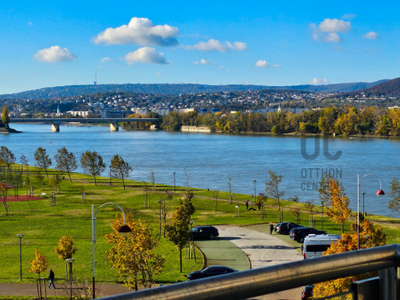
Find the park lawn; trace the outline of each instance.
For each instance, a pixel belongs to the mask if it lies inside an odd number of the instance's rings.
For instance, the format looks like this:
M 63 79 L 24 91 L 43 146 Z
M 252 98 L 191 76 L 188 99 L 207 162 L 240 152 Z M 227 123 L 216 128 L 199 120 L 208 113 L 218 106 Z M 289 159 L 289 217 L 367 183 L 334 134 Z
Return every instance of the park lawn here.
M 17 202 L 9 202 L 10 215 L 0 214 L 0 258 L 2 262 L 0 282 L 19 282 L 19 240 L 15 235 L 21 233 L 25 234 L 22 244 L 23 282 L 33 282 L 38 275 L 28 272 L 36 248 L 48 258 L 49 265 L 55 272 L 57 280 L 65 280 L 65 263 L 58 259 L 54 251 L 60 237 L 64 234 L 72 236 L 78 249 L 73 267 L 75 278 L 90 281 L 92 276 L 91 207 L 94 203 L 96 210 L 101 204 L 109 202 L 117 203 L 128 213 L 132 213 L 136 219 L 140 219 L 153 229 L 154 234 L 159 234 L 159 212 L 160 206 L 157 200 L 166 200 L 165 190 L 173 191 L 173 186 L 156 184 L 154 189 L 150 183 L 126 180 L 127 187 L 125 191 L 120 181 L 113 179 L 110 187 L 109 178 L 97 177 L 98 186 L 94 185 L 93 177 L 83 174 L 73 173 L 71 183 L 66 176 L 60 183 L 60 193 L 56 193 L 56 206 L 51 206 L 49 196 L 52 190 L 46 183 L 43 187 L 41 181 L 32 173 L 38 171 L 31 166 L 29 180 L 25 175 L 21 181 L 32 183 L 36 196 L 44 192 L 48 195 L 44 200 Z M 244 203 L 245 199 L 251 199 L 251 195 L 239 194 L 232 194 L 233 203 L 229 203 L 229 192 L 218 192 L 218 199 L 215 199 L 216 191 L 192 189 L 195 195 L 194 204 L 197 212 L 191 217 L 195 225 L 221 225 L 226 224 L 242 226 L 261 224 L 261 228 L 267 228 L 270 222 L 276 224 L 278 216 L 277 211 L 278 205 L 276 199 L 268 199 L 263 211 L 246 211 Z M 117 207 L 109 205 L 101 209 L 97 215 L 96 274 L 96 280 L 103 282 L 118 282 L 117 274 L 103 258 L 111 246 L 103 235 L 111 232 L 110 226 L 114 217 L 121 212 Z M 157 250 L 165 259 L 165 266 L 162 272 L 155 276 L 156 282 L 169 283 L 185 280 L 185 275 L 192 271 L 203 268 L 203 261 L 199 258 L 196 265 L 192 259 L 187 259 L 183 250 L 183 273 L 179 273 L 179 252 L 175 246 L 162 236 Z M 400 242 L 400 220 L 374 215 L 367 216 L 382 226 L 387 236 L 388 244 Z M 171 201 L 165 201 L 165 207 L 168 214 L 167 222 L 175 207 L 185 195 L 187 187 L 176 187 L 176 194 Z M 292 209 L 295 202 L 280 200 L 283 221 L 298 222 Z M 323 217 L 323 229 L 330 233 L 341 234 L 341 226 L 332 222 L 327 216 Z M 311 215 L 305 204 L 300 204 L 302 212 L 299 217 L 299 223 L 305 226 L 311 225 Z M 314 228 L 321 229 L 321 213 L 314 213 L 312 218 Z M 355 221 L 354 212 L 352 219 L 345 222 L 345 232 L 349 232 L 350 224 Z M 26 195 L 29 183 L 19 189 L 19 195 Z M 53 175 L 56 170 L 49 170 L 49 176 Z M 237 205 L 240 210 L 240 217 L 236 213 Z M 288 240 L 295 247 L 301 245 Z M 82 193 L 85 193 L 85 200 L 82 204 Z M 146 201 L 150 206 L 146 207 Z M 321 207 L 315 209 L 320 211 Z

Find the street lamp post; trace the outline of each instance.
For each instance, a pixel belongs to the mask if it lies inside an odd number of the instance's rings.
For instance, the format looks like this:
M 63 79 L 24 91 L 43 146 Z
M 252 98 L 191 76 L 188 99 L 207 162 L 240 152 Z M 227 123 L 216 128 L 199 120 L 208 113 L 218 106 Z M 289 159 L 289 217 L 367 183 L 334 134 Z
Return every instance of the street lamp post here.
M 161 226 L 162 228 L 161 223 L 161 212 L 162 204 L 162 200 L 158 200 L 157 202 L 158 202 L 160 206 L 158 207 L 160 208 L 159 213 L 159 224 L 160 230 L 159 228 L 160 232 L 159 233 L 161 237 Z
M 359 216 L 360 212 L 359 206 L 360 198 L 360 175 L 357 175 L 357 250 L 361 249 L 360 248 L 360 220 Z M 376 195 L 380 196 L 381 195 L 385 195 L 384 191 L 381 188 L 381 183 L 380 179 L 376 175 L 372 173 L 364 174 L 362 178 L 372 175 L 378 178 L 378 179 L 380 183 L 380 188 L 377 192 Z
M 176 173 L 175 172 L 173 173 L 174 179 L 174 196 L 175 194 L 175 177 Z
M 128 233 L 132 231 L 126 224 L 125 212 L 124 211 L 120 206 L 114 203 L 104 203 L 95 211 L 94 205 L 92 205 L 92 265 L 93 281 L 93 285 L 92 289 L 93 299 L 95 299 L 95 253 L 96 233 L 96 217 L 98 212 L 100 208 L 106 205 L 113 205 L 118 207 L 121 211 L 123 215 L 124 221 L 124 225 L 119 228 L 118 232 L 121 234 L 130 234 Z
M 196 263 L 196 258 L 194 244 L 193 230 L 193 226 L 192 228 L 194 221 L 190 221 L 191 228 L 191 232 L 192 246 L 192 252 L 193 250 L 192 254 L 194 258 L 194 262 Z
M 22 281 L 22 239 L 24 236 L 24 234 L 17 234 L 18 238 L 19 236 L 20 242 L 20 281 Z
M 67 264 L 68 262 L 69 267 L 69 271 L 70 285 L 70 300 L 72 300 L 72 265 L 75 260 L 76 259 L 70 258 L 68 259 L 66 259 Z
M 254 180 L 254 202 L 256 202 L 256 180 Z

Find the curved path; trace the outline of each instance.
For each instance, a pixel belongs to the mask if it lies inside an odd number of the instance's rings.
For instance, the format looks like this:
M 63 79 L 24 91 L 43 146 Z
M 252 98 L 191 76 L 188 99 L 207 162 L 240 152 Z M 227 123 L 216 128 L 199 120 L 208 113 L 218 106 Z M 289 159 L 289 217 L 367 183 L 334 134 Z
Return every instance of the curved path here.
M 277 237 L 276 233 L 272 235 L 255 229 L 259 227 L 240 227 L 234 226 L 222 225 L 217 227 L 220 234 L 219 239 L 204 241 L 197 241 L 196 244 L 203 252 L 206 257 L 208 266 L 213 265 L 223 265 L 240 270 L 252 269 L 295 261 L 302 260 L 303 256 L 289 244 Z M 279 300 L 299 299 L 303 288 L 298 288 L 281 292 L 258 297 L 257 299 L 281 299 Z

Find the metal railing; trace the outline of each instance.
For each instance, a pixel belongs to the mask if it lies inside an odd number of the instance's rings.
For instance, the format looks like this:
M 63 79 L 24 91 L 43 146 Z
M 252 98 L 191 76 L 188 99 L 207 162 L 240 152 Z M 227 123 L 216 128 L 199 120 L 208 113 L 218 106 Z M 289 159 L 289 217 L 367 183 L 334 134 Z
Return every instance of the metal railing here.
M 138 299 L 147 300 L 151 299 L 164 300 L 181 300 L 185 299 L 196 300 L 239 300 L 249 298 L 325 281 L 364 273 L 372 271 L 379 271 L 379 300 L 389 300 L 400 299 L 398 292 L 397 268 L 400 262 L 400 245 L 391 245 L 326 256 L 320 258 L 300 261 L 260 268 L 214 277 L 174 284 L 166 286 L 102 298 L 104 300 L 131 300 Z M 357 290 L 355 299 L 372 299 L 357 297 Z

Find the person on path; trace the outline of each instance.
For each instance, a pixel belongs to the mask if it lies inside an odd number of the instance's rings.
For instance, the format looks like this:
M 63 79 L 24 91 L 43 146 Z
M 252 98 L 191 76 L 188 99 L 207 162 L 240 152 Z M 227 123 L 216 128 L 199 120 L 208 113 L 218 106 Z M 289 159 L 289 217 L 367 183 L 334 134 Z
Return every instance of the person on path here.
M 262 201 L 258 201 L 257 205 L 258 207 L 259 212 L 261 209 L 261 205 L 262 207 L 261 202 Z
M 249 200 L 246 200 L 245 202 L 246 208 L 247 211 L 249 207 Z
M 51 288 L 51 284 L 55 290 L 54 280 L 55 276 L 55 275 L 52 269 L 50 269 L 49 278 L 50 282 L 48 287 Z
M 273 232 L 274 227 L 273 223 L 270 223 L 269 228 L 270 226 L 270 234 L 274 233 Z

